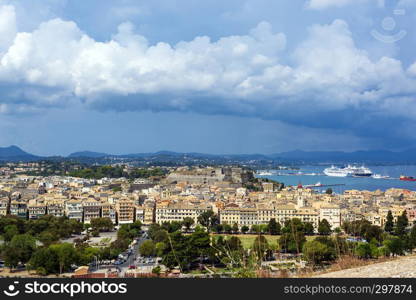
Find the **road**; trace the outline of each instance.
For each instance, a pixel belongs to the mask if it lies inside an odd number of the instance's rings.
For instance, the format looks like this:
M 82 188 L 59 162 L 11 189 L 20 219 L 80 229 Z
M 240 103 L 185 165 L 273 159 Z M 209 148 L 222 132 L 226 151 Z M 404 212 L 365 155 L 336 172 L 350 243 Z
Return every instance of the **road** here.
M 124 275 L 131 265 L 136 265 L 136 263 L 135 263 L 139 256 L 140 256 L 139 249 L 141 245 L 146 239 L 147 238 L 141 237 L 137 240 L 137 241 L 136 245 L 133 248 L 131 255 L 129 255 L 127 260 L 123 264 L 119 265 L 119 267 L 121 270 L 121 276 L 125 276 Z
M 129 267 L 132 265 L 136 266 L 136 269 L 144 273 L 150 273 L 154 267 L 158 265 L 156 262 L 152 263 L 144 263 L 139 260 L 143 259 L 140 255 L 139 250 L 140 246 L 148 239 L 145 233 L 145 235 L 137 239 L 137 243 L 132 247 L 132 252 L 124 263 L 120 265 L 106 265 L 100 266 L 93 272 L 100 272 L 110 269 L 119 271 L 120 277 L 124 277 L 127 271 L 129 271 Z

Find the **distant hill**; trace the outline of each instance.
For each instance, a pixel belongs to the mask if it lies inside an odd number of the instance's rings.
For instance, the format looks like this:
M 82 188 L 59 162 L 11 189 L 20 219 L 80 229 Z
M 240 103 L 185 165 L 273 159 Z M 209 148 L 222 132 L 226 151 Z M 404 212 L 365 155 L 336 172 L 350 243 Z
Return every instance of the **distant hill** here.
M 168 162 L 172 163 L 181 162 L 197 162 L 224 164 L 230 163 L 234 164 L 239 163 L 245 164 L 254 161 L 266 163 L 361 163 L 369 164 L 374 163 L 395 163 L 405 163 L 412 164 L 416 163 L 416 149 L 410 149 L 405 151 L 397 152 L 383 150 L 365 151 L 346 152 L 338 151 L 304 151 L 300 150 L 278 153 L 269 155 L 257 154 L 228 154 L 224 155 L 195 153 L 181 153 L 169 151 L 161 151 L 153 153 L 142 153 L 118 155 L 89 151 L 81 151 L 70 154 L 67 158 L 72 159 L 78 158 L 81 161 L 89 162 L 106 163 L 113 158 L 132 160 L 136 159 L 151 162 Z M 24 151 L 16 146 L 0 148 L 0 161 L 34 161 L 46 158 L 33 155 Z M 46 157 L 49 159 L 65 159 L 65 157 Z
M 16 146 L 11 146 L 9 147 L 0 147 L 0 160 L 3 161 L 31 161 L 40 159 L 41 157 L 33 155 L 24 151 L 18 147 Z
M 257 154 L 231 154 L 223 155 L 196 153 L 182 153 L 167 151 L 161 151 L 153 153 L 141 153 L 121 155 L 115 155 L 92 152 L 88 151 L 73 153 L 69 157 L 101 158 L 106 157 L 137 159 L 148 158 L 168 158 L 172 160 L 176 159 L 180 160 L 188 158 L 200 158 L 204 159 L 225 161 L 230 160 L 244 162 L 254 160 L 260 161 L 263 160 L 300 162 L 325 163 L 341 163 L 345 162 L 358 163 L 416 163 L 416 149 L 399 152 L 395 152 L 383 150 L 347 152 L 337 151 L 304 151 L 300 150 L 278 153 L 269 155 Z
M 92 158 L 98 158 L 110 156 L 114 156 L 109 154 L 96 152 L 88 151 L 79 151 L 81 152 L 76 152 L 69 155 L 68 157 L 71 158 L 81 157 Z

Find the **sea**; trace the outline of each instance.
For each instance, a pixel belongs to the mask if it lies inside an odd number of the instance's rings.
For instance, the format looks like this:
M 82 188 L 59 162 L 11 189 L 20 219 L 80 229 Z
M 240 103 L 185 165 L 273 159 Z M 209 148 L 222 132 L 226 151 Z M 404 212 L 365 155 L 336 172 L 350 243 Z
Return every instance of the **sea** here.
M 379 166 L 368 166 L 374 174 L 379 174 L 383 176 L 388 176 L 391 178 L 385 179 L 378 179 L 370 177 L 362 177 L 358 178 L 350 177 L 330 177 L 323 174 L 323 170 L 329 166 L 312 166 L 300 166 L 300 170 L 267 170 L 274 174 L 272 175 L 261 176 L 257 175 L 255 176 L 261 178 L 266 178 L 283 183 L 287 186 L 296 186 L 300 184 L 304 186 L 319 184 L 325 185 L 320 188 L 314 188 L 316 191 L 325 192 L 327 188 L 332 188 L 334 193 L 341 194 L 346 190 L 352 190 L 350 189 L 371 191 L 380 190 L 385 191 L 391 188 L 401 188 L 416 191 L 416 182 L 399 181 L 401 175 L 416 177 L 416 165 Z

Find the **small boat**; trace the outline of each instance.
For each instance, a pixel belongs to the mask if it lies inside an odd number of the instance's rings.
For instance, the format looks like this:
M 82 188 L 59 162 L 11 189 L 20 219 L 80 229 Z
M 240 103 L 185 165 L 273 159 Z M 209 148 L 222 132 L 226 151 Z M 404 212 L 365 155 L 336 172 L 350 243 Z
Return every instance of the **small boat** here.
M 409 181 L 416 182 L 416 178 L 410 176 L 406 176 L 402 175 L 401 177 L 400 175 L 400 180 L 403 181 Z
M 378 179 L 388 179 L 391 177 L 389 176 L 384 176 L 379 174 L 375 174 L 371 176 L 373 177 L 371 178 Z

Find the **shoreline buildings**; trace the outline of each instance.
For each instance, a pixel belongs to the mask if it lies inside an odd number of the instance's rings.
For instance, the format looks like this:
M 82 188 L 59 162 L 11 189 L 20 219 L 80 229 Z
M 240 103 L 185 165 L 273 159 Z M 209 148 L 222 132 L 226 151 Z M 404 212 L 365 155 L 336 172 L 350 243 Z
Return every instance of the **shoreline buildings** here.
M 282 224 L 289 219 L 297 218 L 303 221 L 312 223 L 316 231 L 320 221 L 326 219 L 333 229 L 341 227 L 343 222 L 365 219 L 375 225 L 383 226 L 389 209 L 396 218 L 406 210 L 410 222 L 416 221 L 416 192 L 400 189 L 392 189 L 385 191 L 360 191 L 354 190 L 346 191 L 341 195 L 321 194 L 302 186 L 282 188 L 272 182 L 259 182 L 253 189 L 253 175 L 250 171 L 240 168 L 189 168 L 185 167 L 173 169 L 162 181 L 153 182 L 147 178 L 130 183 L 126 178 L 93 180 L 59 176 L 39 177 L 20 175 L 14 177 L 0 176 L 0 216 L 8 214 L 27 219 L 36 219 L 44 215 L 64 216 L 88 224 L 95 218 L 107 217 L 115 224 L 128 224 L 138 220 L 146 225 L 165 222 L 182 221 L 186 218 L 192 218 L 197 223 L 199 214 L 211 210 L 218 215 L 221 223 L 235 224 L 239 227 L 266 224 L 273 218 Z

